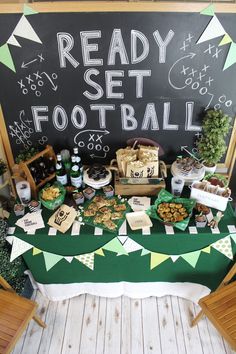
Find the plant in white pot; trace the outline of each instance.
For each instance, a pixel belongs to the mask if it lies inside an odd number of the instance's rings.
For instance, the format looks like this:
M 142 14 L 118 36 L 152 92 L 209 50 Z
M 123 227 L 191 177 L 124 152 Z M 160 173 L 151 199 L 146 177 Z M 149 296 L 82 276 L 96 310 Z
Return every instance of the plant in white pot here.
M 4 183 L 3 182 L 3 175 L 7 170 L 7 165 L 1 158 L 0 160 L 0 184 Z
M 226 151 L 227 147 L 225 140 L 225 138 L 229 131 L 231 127 L 231 118 L 221 110 L 217 110 L 209 109 L 206 113 L 203 119 L 202 130 L 203 134 L 197 142 L 197 146 L 199 153 L 200 157 L 203 161 L 206 172 L 214 173 L 216 169 L 216 165 L 220 160 Z

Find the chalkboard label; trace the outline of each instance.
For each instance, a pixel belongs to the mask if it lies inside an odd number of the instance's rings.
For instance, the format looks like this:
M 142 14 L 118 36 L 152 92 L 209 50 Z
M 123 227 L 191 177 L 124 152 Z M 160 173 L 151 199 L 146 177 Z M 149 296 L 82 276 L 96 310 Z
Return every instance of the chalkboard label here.
M 8 60 L 0 65 L 1 101 L 5 122 L 14 156 L 21 150 L 37 144 L 44 146 L 49 143 L 58 151 L 62 148 L 71 148 L 77 145 L 83 162 L 90 163 L 96 160 L 107 162 L 114 158 L 116 149 L 125 146 L 128 139 L 135 137 L 145 137 L 159 143 L 165 151 L 163 158 L 166 162 L 172 162 L 180 151 L 180 147 L 185 145 L 191 150 L 195 148 L 194 142 L 201 133 L 201 124 L 203 115 L 208 108 L 221 109 L 233 117 L 236 111 L 235 92 L 236 63 L 224 70 L 228 56 L 230 43 L 219 45 L 226 34 L 236 39 L 236 14 L 217 14 L 217 23 L 213 22 L 214 16 L 204 16 L 199 13 L 142 12 L 102 12 L 88 13 L 40 13 L 30 16 L 19 14 L 0 14 L 1 46 L 8 42 Z

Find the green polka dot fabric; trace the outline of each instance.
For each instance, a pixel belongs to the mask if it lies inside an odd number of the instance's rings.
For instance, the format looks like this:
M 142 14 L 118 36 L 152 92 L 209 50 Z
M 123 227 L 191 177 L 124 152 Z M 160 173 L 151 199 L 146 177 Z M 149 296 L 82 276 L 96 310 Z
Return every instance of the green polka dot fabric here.
M 231 245 L 230 236 L 226 236 L 228 237 L 223 238 L 212 244 L 212 248 L 213 246 L 215 249 L 223 254 L 230 259 L 233 259 L 232 249 Z
M 182 221 L 174 223 L 168 223 L 168 225 L 171 225 L 183 231 L 186 229 L 189 223 L 190 217 L 192 213 L 193 208 L 197 202 L 193 199 L 183 198 L 179 198 L 175 197 L 170 193 L 164 189 L 162 189 L 159 193 L 158 197 L 155 202 L 153 206 L 152 204 L 146 212 L 150 217 L 158 220 L 163 223 L 163 220 L 159 217 L 157 213 L 157 209 L 158 205 L 164 202 L 166 202 L 171 203 L 169 202 L 177 203 L 181 203 L 186 209 L 189 215 L 189 217 Z
M 94 253 L 88 253 L 86 254 L 80 255 L 76 257 L 74 257 L 86 266 L 92 270 L 94 270 Z

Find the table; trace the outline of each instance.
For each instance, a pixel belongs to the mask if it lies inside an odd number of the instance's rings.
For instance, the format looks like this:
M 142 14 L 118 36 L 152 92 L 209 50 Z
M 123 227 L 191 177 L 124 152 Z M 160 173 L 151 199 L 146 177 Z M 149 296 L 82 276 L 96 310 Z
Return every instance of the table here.
M 81 225 L 77 235 L 71 236 L 71 229 L 65 234 L 58 233 L 53 236 L 48 235 L 49 229 L 47 221 L 52 213 L 44 208 L 42 214 L 46 224 L 45 229 L 37 230 L 35 235 L 28 235 L 17 226 L 14 233 L 15 238 L 26 242 L 32 247 L 22 255 L 30 272 L 31 279 L 34 279 L 42 293 L 52 300 L 60 300 L 84 293 L 96 295 L 113 297 L 123 295 L 137 298 L 149 296 L 176 295 L 197 302 L 199 298 L 215 289 L 227 272 L 233 263 L 233 256 L 236 252 L 236 233 L 231 233 L 236 221 L 232 208 L 229 204 L 219 227 L 219 233 L 213 234 L 210 228 L 198 229 L 198 234 L 190 234 L 188 229 L 184 232 L 174 229 L 174 234 L 166 234 L 166 227 L 157 220 L 153 220 L 153 226 L 150 230 L 132 231 L 125 220 L 117 235 L 88 225 Z M 223 240 L 231 255 L 226 256 L 218 240 Z M 16 219 L 12 214 L 8 223 L 13 226 Z M 191 219 L 189 226 L 195 226 Z M 88 256 L 78 257 L 85 254 Z M 87 260 L 87 265 L 83 264 Z

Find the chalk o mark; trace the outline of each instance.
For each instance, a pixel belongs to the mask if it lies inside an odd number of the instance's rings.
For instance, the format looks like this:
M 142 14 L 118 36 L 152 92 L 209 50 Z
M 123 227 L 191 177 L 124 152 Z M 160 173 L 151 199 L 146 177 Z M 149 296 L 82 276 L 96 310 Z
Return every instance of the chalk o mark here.
M 230 107 L 232 104 L 232 100 L 229 100 L 225 102 L 225 106 L 228 107 Z
M 22 91 L 22 92 L 25 96 L 28 92 L 28 89 L 24 88 Z
M 33 84 L 32 83 L 31 88 L 34 92 L 35 91 L 37 87 L 35 86 L 37 85 Z
M 38 81 L 38 86 L 42 87 L 44 84 L 45 83 L 41 80 Z
M 221 104 L 219 103 L 218 103 L 214 105 L 214 109 L 217 110 L 221 108 Z
M 219 97 L 219 102 L 221 103 L 225 103 L 226 101 L 226 97 L 227 96 L 223 95 Z
M 83 141 L 79 141 L 78 146 L 82 148 L 83 146 L 84 148 L 85 144 Z
M 39 91 L 35 91 L 35 95 L 38 97 L 42 96 L 41 95 L 41 92 Z
M 95 150 L 97 151 L 101 151 L 102 149 L 102 148 L 101 144 L 97 144 L 96 146 L 95 144 Z
M 106 145 L 103 147 L 103 151 L 107 153 L 108 151 L 109 153 L 110 149 L 108 145 Z
M 89 143 L 87 146 L 87 147 L 89 150 L 93 150 L 94 148 L 94 144 L 93 143 Z
M 187 78 L 185 81 L 186 86 L 187 85 L 191 85 L 193 80 L 191 79 L 193 78 Z
M 199 82 L 194 82 L 191 87 L 194 91 L 195 90 L 199 88 Z
M 207 91 L 207 87 L 202 87 L 199 91 L 199 92 L 201 95 L 205 95 L 206 94 L 208 90 Z
M 57 77 L 58 77 L 56 73 L 53 73 L 52 76 L 53 79 L 57 79 Z

